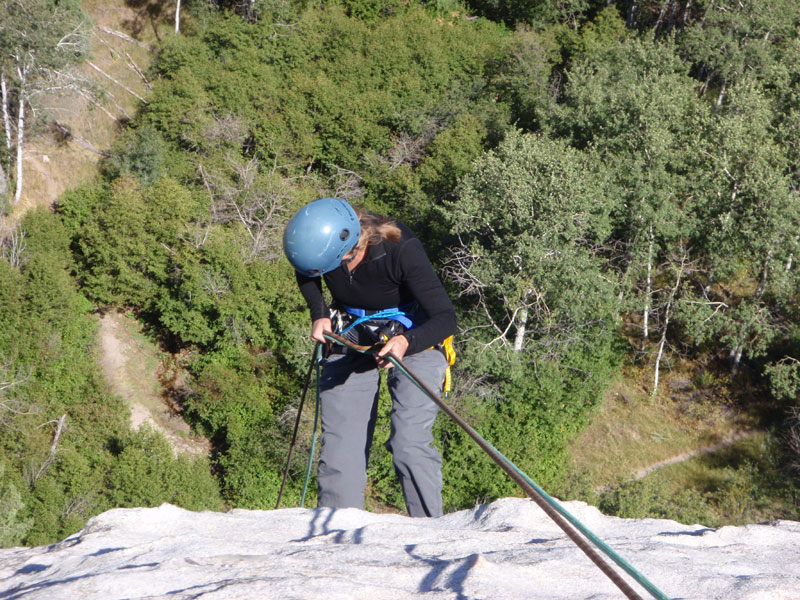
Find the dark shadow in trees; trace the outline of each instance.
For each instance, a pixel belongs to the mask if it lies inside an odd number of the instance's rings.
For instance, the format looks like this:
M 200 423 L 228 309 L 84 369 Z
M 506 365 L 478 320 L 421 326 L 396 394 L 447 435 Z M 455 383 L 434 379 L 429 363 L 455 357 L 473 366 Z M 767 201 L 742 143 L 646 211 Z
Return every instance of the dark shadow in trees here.
M 163 26 L 168 15 L 174 15 L 174 11 L 175 1 L 169 2 L 163 2 L 163 0 L 126 0 L 125 5 L 136 11 L 136 15 L 131 19 L 123 22 L 123 26 L 134 38 L 139 39 L 142 33 L 147 26 L 151 26 L 155 35 L 159 42 L 162 40 L 159 28 L 159 24 Z

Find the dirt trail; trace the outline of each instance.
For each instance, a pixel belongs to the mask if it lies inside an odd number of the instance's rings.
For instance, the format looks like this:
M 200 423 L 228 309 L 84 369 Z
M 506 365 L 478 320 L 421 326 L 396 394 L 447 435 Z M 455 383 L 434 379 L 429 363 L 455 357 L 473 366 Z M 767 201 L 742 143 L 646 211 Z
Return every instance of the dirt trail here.
M 727 439 L 720 442 L 690 451 L 681 454 L 638 469 L 634 474 L 634 478 L 638 480 L 659 469 L 686 461 L 699 456 L 714 453 L 742 440 L 753 436 L 759 432 L 755 430 L 744 430 L 735 433 Z
M 165 391 L 159 380 L 159 376 L 163 371 L 161 358 L 157 350 L 142 339 L 137 338 L 139 324 L 122 314 L 110 311 L 100 318 L 100 329 L 98 333 L 99 362 L 113 392 L 125 400 L 131 411 L 131 427 L 137 429 L 146 423 L 166 436 L 177 453 L 197 455 L 207 455 L 211 450 L 207 440 L 194 435 L 183 419 L 169 408 L 165 401 Z

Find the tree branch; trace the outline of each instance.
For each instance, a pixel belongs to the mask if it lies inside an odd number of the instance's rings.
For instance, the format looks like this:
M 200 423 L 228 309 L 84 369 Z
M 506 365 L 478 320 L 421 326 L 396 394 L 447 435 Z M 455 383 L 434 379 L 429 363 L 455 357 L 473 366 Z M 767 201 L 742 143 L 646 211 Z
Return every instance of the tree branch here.
M 29 484 L 32 489 L 38 480 L 52 464 L 55 458 L 58 444 L 64 428 L 66 418 L 66 414 L 64 414 L 58 419 L 44 424 L 56 424 L 56 429 L 49 453 L 47 457 L 38 470 L 30 479 Z
M 149 102 L 128 87 L 126 85 L 115 79 L 106 73 L 96 65 L 90 61 L 87 61 L 87 64 L 92 68 L 111 81 L 120 87 L 124 89 L 129 93 L 138 99 L 143 103 L 148 106 Z

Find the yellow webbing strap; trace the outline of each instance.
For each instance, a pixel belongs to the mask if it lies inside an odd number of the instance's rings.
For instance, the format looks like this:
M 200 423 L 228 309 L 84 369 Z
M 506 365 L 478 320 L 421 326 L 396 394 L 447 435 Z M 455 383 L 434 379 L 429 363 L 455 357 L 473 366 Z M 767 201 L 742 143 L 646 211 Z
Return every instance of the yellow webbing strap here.
M 452 381 L 451 374 L 451 366 L 455 364 L 456 358 L 456 352 L 453 343 L 455 337 L 451 335 L 444 340 L 441 345 L 444 351 L 444 354 L 448 365 L 445 374 L 442 390 L 443 394 L 446 398 L 451 390 Z

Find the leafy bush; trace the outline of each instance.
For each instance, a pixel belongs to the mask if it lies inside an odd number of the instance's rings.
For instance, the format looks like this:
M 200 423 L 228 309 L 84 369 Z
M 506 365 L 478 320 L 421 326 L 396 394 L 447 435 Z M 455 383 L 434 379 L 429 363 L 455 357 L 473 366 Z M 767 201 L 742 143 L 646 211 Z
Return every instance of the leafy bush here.
M 165 162 L 166 146 L 159 132 L 152 127 L 146 126 L 140 128 L 126 129 L 115 141 L 112 156 L 105 166 L 106 177 L 112 181 L 120 177 L 131 177 L 135 179 L 141 184 L 147 186 L 155 182 L 161 175 Z
M 31 519 L 24 520 L 19 517 L 24 506 L 21 496 L 12 482 L 5 481 L 5 466 L 0 462 L 0 547 L 7 547 L 19 544 L 32 523 Z
M 713 527 L 718 525 L 718 517 L 708 504 L 708 498 L 696 490 L 688 488 L 675 495 L 662 480 L 657 478 L 647 478 L 642 480 L 617 483 L 601 495 L 598 507 L 603 513 L 624 518 L 660 518 L 669 519 L 688 524 L 702 524 Z
M 115 442 L 112 452 L 114 459 L 105 478 L 109 500 L 112 506 L 134 507 L 139 506 L 154 506 L 167 502 L 192 510 L 220 510 L 222 506 L 216 480 L 212 477 L 208 460 L 204 458 L 190 458 L 184 455 L 175 456 L 172 448 L 164 436 L 154 430 L 144 427 L 138 431 L 129 433 Z
M 267 353 L 256 352 L 241 345 L 232 345 L 213 353 L 208 354 L 193 367 L 196 375 L 193 393 L 186 399 L 186 416 L 197 428 L 211 439 L 218 452 L 215 463 L 221 478 L 224 497 L 231 505 L 259 509 L 274 508 L 280 485 L 282 468 L 289 445 L 289 428 L 282 424 L 282 416 L 287 408 L 289 399 L 296 395 L 296 383 L 281 371 L 273 356 Z M 297 493 L 290 484 L 287 502 Z
M 765 372 L 769 379 L 772 393 L 775 398 L 781 400 L 795 400 L 800 397 L 800 361 L 791 357 L 786 357 L 775 363 L 765 366 Z

